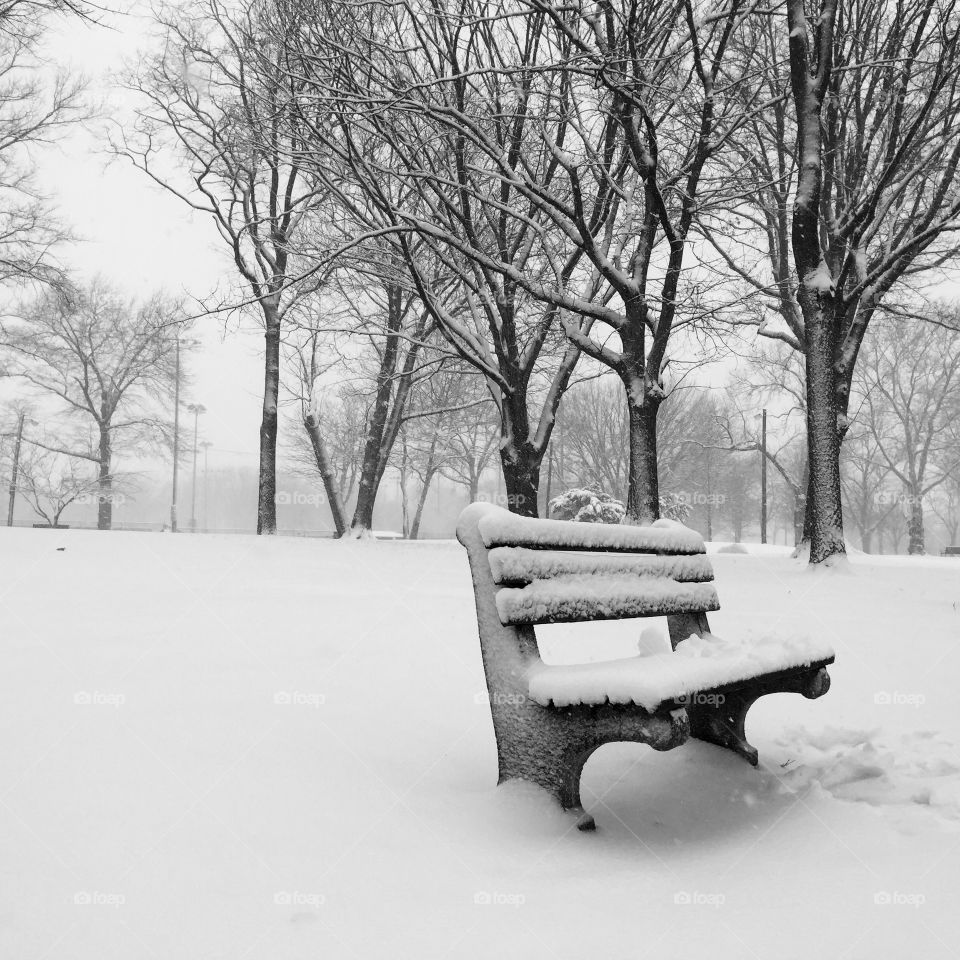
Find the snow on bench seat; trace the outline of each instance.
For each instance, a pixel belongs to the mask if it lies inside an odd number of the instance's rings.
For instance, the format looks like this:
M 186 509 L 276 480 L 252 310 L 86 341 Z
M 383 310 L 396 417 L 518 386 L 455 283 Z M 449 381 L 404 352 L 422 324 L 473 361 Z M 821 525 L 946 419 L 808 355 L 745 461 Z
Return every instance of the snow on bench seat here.
M 706 583 L 679 583 L 668 577 L 607 576 L 572 574 L 537 580 L 521 588 L 501 588 L 496 595 L 496 606 L 503 625 L 527 625 L 657 616 L 672 614 L 715 611 L 719 609 L 719 601 L 714 586 Z
M 710 634 L 685 639 L 674 652 L 604 662 L 570 665 L 551 665 L 539 663 L 531 667 L 527 675 L 530 698 L 543 706 L 599 705 L 608 702 L 618 704 L 637 704 L 650 713 L 666 701 L 682 701 L 694 694 L 781 670 L 805 666 L 832 658 L 835 652 L 828 644 L 804 637 L 780 638 L 761 636 L 730 642 Z
M 620 553 L 611 554 L 549 550 L 535 550 L 519 547 L 497 547 L 489 551 L 489 562 L 495 584 L 523 583 L 566 575 L 610 574 L 668 578 L 685 582 L 704 582 L 713 580 L 713 571 L 709 560 L 705 554 L 666 556 L 646 554 L 635 555 Z
M 701 554 L 705 552 L 704 542 L 700 534 L 672 520 L 658 520 L 649 526 L 634 526 L 626 524 L 574 523 L 567 521 L 538 519 L 522 517 L 501 509 L 491 509 L 478 520 L 477 528 L 486 547 L 507 546 L 535 548 L 602 550 L 613 552 L 663 553 L 674 554 Z

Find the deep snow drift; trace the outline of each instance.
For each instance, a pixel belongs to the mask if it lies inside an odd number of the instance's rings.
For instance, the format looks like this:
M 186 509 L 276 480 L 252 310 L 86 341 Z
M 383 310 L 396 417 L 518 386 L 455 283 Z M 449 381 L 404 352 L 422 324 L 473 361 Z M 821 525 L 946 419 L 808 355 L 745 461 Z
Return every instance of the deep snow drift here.
M 762 757 L 759 770 L 716 748 L 695 742 L 666 755 L 632 744 L 603 747 L 587 765 L 582 794 L 599 832 L 583 835 L 534 788 L 495 789 L 496 766 L 465 553 L 456 543 L 394 543 L 2 529 L 0 831 L 0 956 L 18 960 L 459 958 L 689 957 L 693 949 L 715 958 L 945 958 L 957 955 L 960 886 L 960 560 L 853 557 L 849 570 L 814 574 L 777 552 L 712 555 L 722 609 L 709 618 L 717 635 L 809 633 L 837 649 L 831 693 L 816 702 L 784 694 L 761 701 L 750 714 L 747 733 Z M 544 629 L 552 662 L 590 658 L 627 656 L 663 641 L 656 627 L 630 622 Z

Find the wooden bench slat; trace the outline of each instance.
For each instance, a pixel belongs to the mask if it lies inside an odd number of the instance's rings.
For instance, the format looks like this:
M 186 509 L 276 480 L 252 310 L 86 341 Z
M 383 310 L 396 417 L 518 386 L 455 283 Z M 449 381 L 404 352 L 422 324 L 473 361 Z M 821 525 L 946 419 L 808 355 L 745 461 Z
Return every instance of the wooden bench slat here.
M 513 626 L 673 615 L 687 613 L 701 613 L 719 610 L 719 602 L 715 588 L 709 583 L 679 583 L 667 577 L 606 576 L 598 575 L 588 577 L 562 575 L 548 579 L 538 580 L 519 588 L 505 587 L 496 592 L 496 605 L 502 624 Z
M 498 584 L 522 584 L 563 575 L 621 574 L 642 577 L 664 577 L 683 582 L 705 582 L 714 580 L 712 566 L 705 554 L 670 556 L 646 554 L 608 554 L 568 551 L 536 550 L 520 547 L 496 547 L 489 551 L 489 562 L 494 581 Z
M 486 547 L 508 546 L 538 549 L 569 550 L 691 555 L 706 553 L 701 535 L 681 524 L 662 519 L 649 526 L 635 526 L 624 524 L 572 523 L 568 521 L 534 519 L 515 515 L 503 510 L 495 510 L 481 517 L 476 526 Z

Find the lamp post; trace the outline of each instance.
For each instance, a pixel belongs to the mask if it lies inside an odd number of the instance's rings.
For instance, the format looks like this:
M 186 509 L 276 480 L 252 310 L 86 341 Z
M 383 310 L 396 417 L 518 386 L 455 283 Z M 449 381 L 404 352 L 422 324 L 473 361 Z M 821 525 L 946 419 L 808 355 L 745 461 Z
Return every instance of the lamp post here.
M 25 415 L 22 411 L 19 416 L 15 443 L 12 460 L 7 519 L 7 526 L 12 528 L 17 488 L 20 454 L 25 419 Z
M 198 424 L 199 416 L 206 412 L 205 405 L 198 403 L 192 403 L 188 405 L 187 409 L 194 414 L 195 421 L 194 426 L 193 453 L 192 490 L 191 518 L 190 523 L 191 532 L 196 532 L 197 523 L 196 512 L 196 480 L 198 449 Z
M 761 422 L 761 440 L 760 444 L 761 460 L 761 515 L 760 520 L 761 544 L 767 544 L 767 516 L 768 512 L 767 495 L 767 411 L 764 407 L 760 416 Z
M 203 440 L 199 445 L 203 448 L 204 452 L 203 481 L 203 528 L 205 532 L 209 529 L 208 496 L 208 456 L 209 448 L 214 445 L 211 441 Z

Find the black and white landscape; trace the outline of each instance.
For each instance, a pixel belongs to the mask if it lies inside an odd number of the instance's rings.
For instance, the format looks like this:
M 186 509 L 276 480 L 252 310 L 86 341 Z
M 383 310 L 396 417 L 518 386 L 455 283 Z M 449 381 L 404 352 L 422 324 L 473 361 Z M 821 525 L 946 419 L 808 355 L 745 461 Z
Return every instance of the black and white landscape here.
M 960 6 L 953 0 L 460 0 L 181 0 L 171 3 L 10 0 L 0 7 L 0 456 L 7 524 L 0 529 L 0 954 L 13 960 L 584 957 L 952 958 L 960 931 L 960 419 Z

